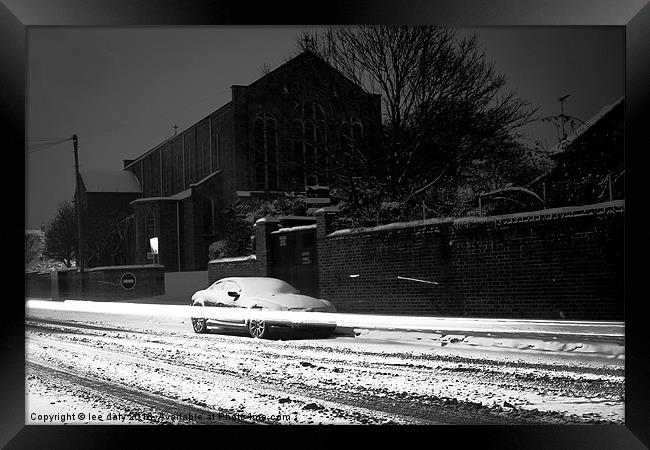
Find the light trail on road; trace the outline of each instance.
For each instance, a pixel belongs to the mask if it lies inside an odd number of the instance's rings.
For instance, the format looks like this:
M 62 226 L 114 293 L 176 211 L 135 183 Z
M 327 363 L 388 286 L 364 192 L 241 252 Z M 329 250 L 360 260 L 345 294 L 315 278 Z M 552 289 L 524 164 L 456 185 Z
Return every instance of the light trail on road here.
M 340 327 L 384 330 L 481 333 L 485 334 L 543 336 L 582 338 L 611 341 L 620 343 L 624 341 L 624 322 L 600 321 L 568 321 L 436 317 L 390 316 L 357 314 L 283 311 L 237 308 L 201 308 L 199 313 L 196 307 L 189 306 L 112 302 L 70 301 L 58 302 L 50 301 L 28 300 L 26 304 L 26 311 L 34 309 L 112 314 L 123 314 L 154 317 L 171 317 L 181 319 L 192 317 L 198 317 L 216 320 L 234 320 L 261 319 L 271 321 L 282 321 L 293 324 L 325 325 L 330 324 Z

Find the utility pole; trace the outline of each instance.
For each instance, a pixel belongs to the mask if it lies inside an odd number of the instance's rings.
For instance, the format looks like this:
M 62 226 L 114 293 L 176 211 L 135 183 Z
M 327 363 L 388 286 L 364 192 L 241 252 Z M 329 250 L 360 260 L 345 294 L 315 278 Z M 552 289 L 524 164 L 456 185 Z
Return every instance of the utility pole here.
M 77 223 L 78 244 L 77 265 L 82 273 L 85 268 L 85 260 L 82 227 L 81 202 L 80 179 L 78 156 L 78 139 L 76 134 L 73 134 L 72 138 L 74 151 L 75 163 L 76 193 L 75 208 Z

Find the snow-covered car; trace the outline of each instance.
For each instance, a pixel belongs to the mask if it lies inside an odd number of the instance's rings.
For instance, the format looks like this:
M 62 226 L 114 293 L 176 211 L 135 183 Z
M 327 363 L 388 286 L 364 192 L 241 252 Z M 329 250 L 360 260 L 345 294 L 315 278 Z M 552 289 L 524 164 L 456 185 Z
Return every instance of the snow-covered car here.
M 207 288 L 196 292 L 192 297 L 191 306 L 255 308 L 265 310 L 311 312 L 336 312 L 335 307 L 328 301 L 301 294 L 297 289 L 286 282 L 278 279 L 267 277 L 231 277 L 218 280 Z M 191 320 L 195 333 L 206 333 L 209 326 L 245 328 L 253 338 L 269 338 L 271 331 L 271 327 L 288 327 L 297 328 L 312 332 L 320 337 L 328 337 L 334 330 L 336 325 L 293 325 L 289 322 L 283 322 L 259 320 L 218 320 L 194 317 Z

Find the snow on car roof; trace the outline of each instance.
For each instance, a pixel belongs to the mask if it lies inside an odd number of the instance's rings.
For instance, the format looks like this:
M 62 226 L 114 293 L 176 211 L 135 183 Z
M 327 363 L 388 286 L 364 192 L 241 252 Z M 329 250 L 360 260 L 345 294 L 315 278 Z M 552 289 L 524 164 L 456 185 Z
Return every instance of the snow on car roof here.
M 298 290 L 285 281 L 274 278 L 266 277 L 228 277 L 218 281 L 232 281 L 238 284 L 246 294 L 250 295 L 254 294 L 273 293 L 296 293 Z

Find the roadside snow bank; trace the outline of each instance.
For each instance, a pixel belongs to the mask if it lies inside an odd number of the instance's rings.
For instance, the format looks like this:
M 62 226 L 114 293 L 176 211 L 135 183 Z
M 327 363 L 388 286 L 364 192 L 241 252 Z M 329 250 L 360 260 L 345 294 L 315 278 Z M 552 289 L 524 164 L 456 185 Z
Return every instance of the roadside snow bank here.
M 354 329 L 355 335 L 364 339 L 407 344 L 420 343 L 428 345 L 436 342 L 439 346 L 487 348 L 494 350 L 520 350 L 534 352 L 548 352 L 563 353 L 568 352 L 578 354 L 604 356 L 623 360 L 625 356 L 625 344 L 604 341 L 600 342 L 596 341 L 551 338 L 553 339 L 530 338 L 514 336 L 477 336 L 469 334 L 448 334 L 417 332 L 400 332 L 364 329 Z

